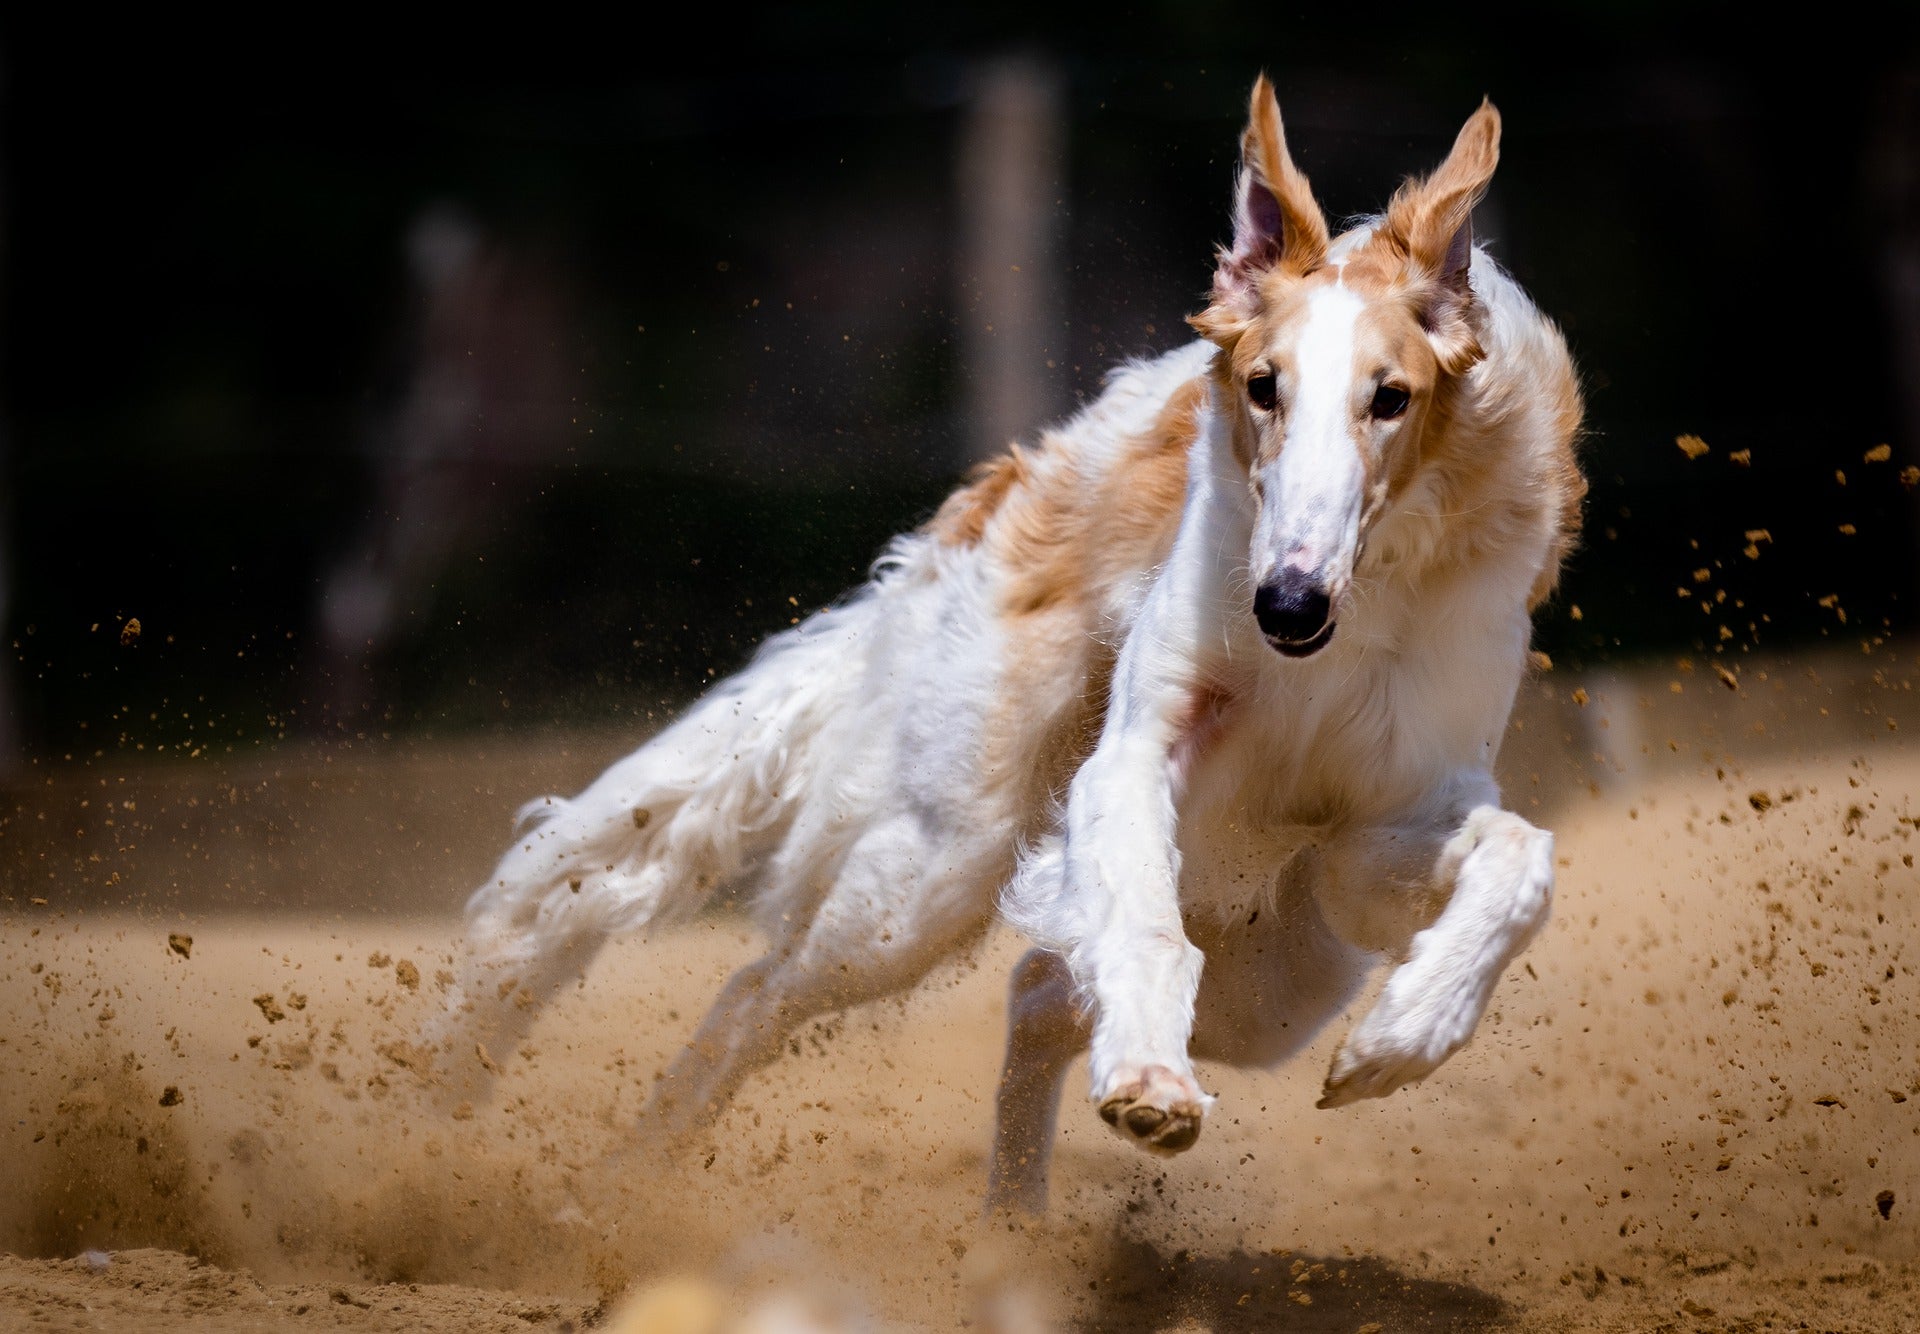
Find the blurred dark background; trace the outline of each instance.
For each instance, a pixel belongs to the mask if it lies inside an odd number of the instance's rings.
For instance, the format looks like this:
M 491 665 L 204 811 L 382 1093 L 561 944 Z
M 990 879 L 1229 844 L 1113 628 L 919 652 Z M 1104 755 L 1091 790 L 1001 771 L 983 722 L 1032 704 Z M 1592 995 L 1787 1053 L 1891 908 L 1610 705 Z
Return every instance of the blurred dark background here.
M 1569 335 L 1589 387 L 1589 534 L 1537 639 L 1574 667 L 1652 652 L 1743 653 L 1907 629 L 1914 595 L 1914 492 L 1899 479 L 1920 457 L 1920 56 L 1910 15 L 1828 8 L 1776 34 L 1718 8 L 1639 4 L 1306 13 L 1216 3 L 957 11 L 861 4 L 697 11 L 611 30 L 554 13 L 505 23 L 280 19 L 272 32 L 151 14 L 128 22 L 14 13 L 0 22 L 0 457 L 11 756 L 46 759 L 245 745 L 284 735 L 415 735 L 586 722 L 632 731 L 741 661 L 760 638 L 855 583 L 889 534 L 918 523 L 979 453 L 1090 397 L 1113 361 L 1176 346 L 1207 285 L 1250 78 L 1274 74 L 1296 157 L 1335 217 L 1378 209 L 1402 174 L 1435 165 L 1483 93 L 1505 113 L 1503 164 L 1477 230 Z

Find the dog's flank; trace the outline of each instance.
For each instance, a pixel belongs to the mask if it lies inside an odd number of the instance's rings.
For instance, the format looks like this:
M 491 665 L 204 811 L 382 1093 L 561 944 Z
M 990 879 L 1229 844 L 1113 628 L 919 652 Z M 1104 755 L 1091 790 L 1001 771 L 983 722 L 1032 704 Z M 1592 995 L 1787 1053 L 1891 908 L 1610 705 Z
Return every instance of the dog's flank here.
M 1405 184 L 1381 217 L 1334 238 L 1289 153 L 1266 80 L 1255 87 L 1229 245 L 1219 253 L 1211 304 L 1192 321 L 1203 340 L 1115 373 L 1101 396 L 1067 423 L 984 467 L 920 530 L 897 539 L 858 595 L 770 642 L 750 666 L 574 799 L 536 803 L 500 866 L 469 903 L 471 950 L 439 1034 L 454 1097 L 469 1096 L 552 990 L 579 974 L 608 936 L 685 915 L 723 883 L 742 882 L 772 946 L 733 979 L 655 1091 L 649 1131 L 669 1136 L 700 1124 L 809 1017 L 906 988 L 1004 913 L 1041 946 L 1016 969 L 990 1194 L 997 1204 L 1039 1208 L 1064 1071 L 1089 1046 L 1093 1102 L 1119 1133 L 1156 1152 L 1193 1144 L 1209 1107 L 1193 1058 L 1270 1066 L 1296 1051 L 1352 997 L 1372 964 L 1394 964 L 1384 992 L 1335 1057 L 1322 1105 L 1381 1095 L 1425 1076 L 1469 1038 L 1504 967 L 1545 920 L 1553 881 L 1552 837 L 1499 808 L 1491 769 L 1527 657 L 1530 608 L 1551 593 L 1585 490 L 1571 454 L 1581 403 L 1564 340 L 1471 239 L 1470 215 L 1498 160 L 1499 116 L 1483 104 L 1434 175 Z

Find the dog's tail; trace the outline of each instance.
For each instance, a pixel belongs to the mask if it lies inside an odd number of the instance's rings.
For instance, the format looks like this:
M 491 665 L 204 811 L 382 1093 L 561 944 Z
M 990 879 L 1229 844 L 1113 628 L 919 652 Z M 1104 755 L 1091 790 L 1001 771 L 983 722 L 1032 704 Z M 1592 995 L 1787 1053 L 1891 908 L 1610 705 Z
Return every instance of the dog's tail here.
M 871 585 L 853 600 L 821 612 L 766 643 L 745 669 L 715 686 L 689 711 L 574 797 L 539 797 L 520 809 L 511 845 L 467 904 L 468 950 L 448 1010 L 428 1034 L 430 1042 L 493 1068 L 485 1047 L 511 1044 L 531 1022 L 536 1006 L 579 973 L 607 938 L 691 915 L 719 888 L 740 877 L 780 842 L 809 790 L 834 780 L 822 733 L 853 710 L 885 593 Z
M 825 611 L 767 642 L 746 669 L 717 685 L 681 718 L 606 772 L 575 798 L 539 797 L 520 808 L 512 844 L 468 904 L 469 926 L 497 931 L 552 930 L 575 918 L 579 928 L 613 936 L 690 915 L 779 841 L 827 759 L 815 741 L 848 706 L 859 685 L 874 602 L 870 595 Z

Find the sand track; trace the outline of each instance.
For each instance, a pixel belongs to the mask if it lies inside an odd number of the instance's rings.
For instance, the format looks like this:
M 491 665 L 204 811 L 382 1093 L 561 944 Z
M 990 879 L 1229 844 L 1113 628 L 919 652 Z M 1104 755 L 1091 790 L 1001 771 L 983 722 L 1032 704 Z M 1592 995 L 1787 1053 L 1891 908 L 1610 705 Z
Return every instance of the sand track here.
M 0 925 L 0 1147 L 12 1186 L 1 1198 L 0 1322 L 36 1328 L 583 1328 L 625 1290 L 692 1272 L 743 1305 L 794 1287 L 888 1327 L 949 1328 L 1009 1292 L 1050 1321 L 1101 1329 L 1706 1329 L 1914 1327 L 1920 1115 L 1915 838 L 1920 765 L 1883 726 L 1904 692 L 1827 663 L 1815 681 L 1775 664 L 1784 696 L 1749 673 L 1738 695 L 1660 670 L 1591 687 L 1583 710 L 1551 676 L 1523 715 L 1508 774 L 1517 805 L 1538 798 L 1558 833 L 1562 880 L 1554 925 L 1505 982 L 1477 1041 L 1425 1085 L 1378 1103 L 1327 1113 L 1311 1105 L 1344 1022 L 1280 1072 L 1205 1071 L 1221 1102 L 1195 1150 L 1171 1163 L 1143 1158 L 1105 1131 L 1071 1077 L 1050 1220 L 1023 1233 L 983 1232 L 976 1220 L 1001 1034 L 1003 977 L 1020 944 L 1004 933 L 909 997 L 811 1026 L 692 1152 L 664 1158 L 633 1134 L 647 1084 L 755 939 L 728 914 L 616 949 L 509 1055 L 496 1098 L 459 1120 L 423 1110 L 406 1042 L 437 999 L 451 944 L 458 886 L 432 883 L 433 848 L 540 786 L 585 775 L 598 757 L 545 750 L 531 779 L 522 755 L 355 757 L 349 783 L 279 782 L 292 806 L 224 835 L 206 813 L 237 772 L 139 771 L 110 836 L 79 781 L 42 799 L 75 840 L 11 823 L 12 889 Z M 230 888 L 195 899 L 195 866 L 219 837 L 223 885 L 262 887 L 243 912 Z M 467 794 L 444 811 L 419 795 L 423 770 Z M 492 842 L 444 858 L 458 872 L 491 854 Z M 343 914 L 360 894 L 387 910 Z

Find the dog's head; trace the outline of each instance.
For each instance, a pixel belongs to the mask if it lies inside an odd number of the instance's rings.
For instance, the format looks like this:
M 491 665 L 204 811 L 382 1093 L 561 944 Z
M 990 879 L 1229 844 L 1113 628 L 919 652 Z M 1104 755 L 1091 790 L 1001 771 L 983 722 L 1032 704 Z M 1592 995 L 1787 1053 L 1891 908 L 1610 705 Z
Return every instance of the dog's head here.
M 1258 504 L 1250 561 L 1256 619 L 1272 647 L 1289 656 L 1309 656 L 1330 641 L 1371 529 L 1416 475 L 1427 443 L 1443 429 L 1457 380 L 1480 359 L 1481 317 L 1468 282 L 1472 208 L 1483 195 L 1497 163 L 1500 120 L 1487 102 L 1467 121 L 1446 161 L 1429 177 L 1404 183 L 1379 221 L 1334 242 L 1307 181 L 1290 159 L 1272 86 L 1263 75 L 1254 86 L 1242 150 L 1231 247 L 1219 253 L 1210 306 L 1189 322 L 1222 350 L 1213 371 L 1230 424 L 1234 449 Z

